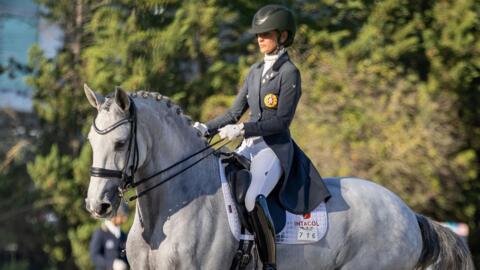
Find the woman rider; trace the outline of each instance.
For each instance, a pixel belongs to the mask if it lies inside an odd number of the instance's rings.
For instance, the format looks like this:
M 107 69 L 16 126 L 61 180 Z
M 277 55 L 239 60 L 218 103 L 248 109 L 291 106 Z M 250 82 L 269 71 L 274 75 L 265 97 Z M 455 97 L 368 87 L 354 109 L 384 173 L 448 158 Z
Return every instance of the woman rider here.
M 264 61 L 254 64 L 251 69 L 231 108 L 224 114 L 204 124 L 198 122 L 193 125 L 204 135 L 213 134 L 218 130 L 221 138 L 232 139 L 241 135 L 245 137 L 237 152 L 251 160 L 251 169 L 252 181 L 245 198 L 246 207 L 249 212 L 255 235 L 255 239 L 263 265 L 263 269 L 276 269 L 275 246 L 275 232 L 266 201 L 266 197 L 272 191 L 283 175 L 279 196 L 279 200 L 283 207 L 293 213 L 302 214 L 310 212 L 321 202 L 329 199 L 330 195 L 317 171 L 306 156 L 293 141 L 290 135 L 289 126 L 293 118 L 301 93 L 301 83 L 299 71 L 289 58 L 286 48 L 292 44 L 297 29 L 292 12 L 281 5 L 267 5 L 257 11 L 252 22 L 251 33 L 256 34 L 257 40 L 260 50 L 264 55 Z M 250 120 L 245 123 L 236 124 L 248 108 L 250 108 Z

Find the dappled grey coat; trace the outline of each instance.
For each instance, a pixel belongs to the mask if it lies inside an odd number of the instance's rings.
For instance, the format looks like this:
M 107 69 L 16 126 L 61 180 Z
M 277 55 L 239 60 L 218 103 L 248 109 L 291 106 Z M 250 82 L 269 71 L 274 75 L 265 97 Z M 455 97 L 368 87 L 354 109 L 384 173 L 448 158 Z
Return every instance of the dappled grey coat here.
M 250 118 L 248 122 L 244 123 L 245 137 L 262 136 L 267 145 L 274 151 L 281 163 L 284 173 L 279 194 L 279 200 L 286 209 L 297 214 L 310 212 L 321 202 L 329 199 L 330 195 L 320 175 L 310 160 L 291 138 L 289 127 L 294 115 L 301 93 L 301 80 L 299 71 L 289 58 L 288 54 L 284 52 L 277 60 L 271 68 L 262 76 L 264 61 L 260 62 L 253 65 L 231 108 L 224 114 L 206 123 L 210 133 L 214 133 L 220 128 L 228 124 L 236 123 L 245 112 L 250 107 Z

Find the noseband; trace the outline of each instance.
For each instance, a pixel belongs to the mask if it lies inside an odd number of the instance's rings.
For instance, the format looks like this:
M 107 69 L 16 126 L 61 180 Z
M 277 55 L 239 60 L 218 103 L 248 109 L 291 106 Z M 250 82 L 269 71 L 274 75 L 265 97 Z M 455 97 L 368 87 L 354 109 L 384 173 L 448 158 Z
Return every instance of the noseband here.
M 122 183 L 120 190 L 120 194 L 123 194 L 123 191 L 129 188 L 133 183 L 134 175 L 138 167 L 139 158 L 138 157 L 137 128 L 136 108 L 133 101 L 129 96 L 130 103 L 129 116 L 123 119 L 104 129 L 99 129 L 96 124 L 95 118 L 92 125 L 96 133 L 100 135 L 104 135 L 109 133 L 122 125 L 130 123 L 131 127 L 130 132 L 129 139 L 124 168 L 121 170 L 112 170 L 103 168 L 93 167 L 90 168 L 90 175 L 93 177 L 97 177 L 116 178 L 121 179 Z M 129 165 L 130 158 L 132 151 L 133 146 L 133 160 L 130 166 Z

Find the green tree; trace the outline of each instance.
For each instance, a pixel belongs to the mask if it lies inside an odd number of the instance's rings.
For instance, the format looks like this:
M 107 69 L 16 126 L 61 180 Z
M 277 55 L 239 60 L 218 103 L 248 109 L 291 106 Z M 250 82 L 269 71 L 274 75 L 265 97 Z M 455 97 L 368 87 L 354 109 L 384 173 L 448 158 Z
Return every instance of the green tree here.
M 478 238 L 479 228 L 478 148 L 475 144 L 478 137 L 478 69 L 480 38 L 478 12 L 480 5 L 474 1 L 414 1 L 388 0 L 376 3 L 351 1 L 351 5 L 332 3 L 334 12 L 326 14 L 324 29 L 319 31 L 315 25 L 301 25 L 300 37 L 306 36 L 298 45 L 301 49 L 297 55 L 304 77 L 304 94 L 299 116 L 294 126 L 295 131 L 302 134 L 300 141 L 317 163 L 324 175 L 353 175 L 372 179 L 386 186 L 395 192 L 417 211 L 440 220 L 453 220 L 467 222 L 473 232 L 469 240 L 478 262 L 479 246 Z M 351 27 L 352 17 L 341 15 L 348 14 L 353 6 L 361 14 L 355 18 L 356 27 Z
M 32 185 L 32 181 L 26 172 L 24 161 L 31 152 L 31 149 L 25 140 L 20 140 L 6 153 L 2 152 L 1 156 L 3 161 L 0 165 L 0 208 L 0 242 L 2 257 L 10 253 L 11 258 L 17 258 L 12 261 L 2 261 L 0 264 L 0 269 L 28 269 L 25 267 L 40 268 L 48 265 L 45 259 L 45 254 L 42 250 L 44 243 L 48 243 L 52 241 L 45 232 L 49 231 L 47 219 L 48 212 L 44 208 L 50 204 L 49 199 L 41 200 Z
M 69 1 L 42 1 L 37 1 L 45 7 L 45 17 L 57 23 L 62 29 L 64 33 L 64 46 L 53 59 L 46 58 L 38 47 L 33 47 L 30 52 L 30 64 L 35 72 L 28 81 L 34 90 L 34 108 L 41 122 L 41 137 L 36 146 L 36 157 L 28 166 L 28 172 L 35 184 L 41 200 L 51 200 L 51 204 L 48 210 L 52 220 L 49 224 L 49 234 L 53 240 L 44 244 L 43 249 L 49 256 L 50 267 L 56 269 L 74 269 L 78 267 L 87 270 L 90 266 L 87 247 L 90 236 L 83 232 L 88 229 L 92 230 L 96 221 L 90 218 L 84 207 L 84 199 L 88 182 L 88 166 L 90 157 L 86 154 L 82 155 L 82 147 L 84 143 L 83 132 L 86 126 L 88 105 L 83 102 L 84 98 L 82 87 L 83 83 L 83 64 L 81 50 L 87 43 L 89 33 L 85 31 L 85 26 L 93 9 L 93 1 L 78 0 L 73 3 Z

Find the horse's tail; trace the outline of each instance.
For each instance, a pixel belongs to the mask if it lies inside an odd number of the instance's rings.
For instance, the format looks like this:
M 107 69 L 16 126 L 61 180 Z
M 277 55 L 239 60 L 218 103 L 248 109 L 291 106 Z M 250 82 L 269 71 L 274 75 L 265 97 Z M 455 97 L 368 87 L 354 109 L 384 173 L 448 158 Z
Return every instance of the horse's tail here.
M 431 220 L 421 215 L 416 214 L 417 220 L 421 231 L 423 246 L 421 254 L 415 269 L 425 269 L 442 270 L 448 270 L 452 269 L 461 270 L 475 270 L 471 254 L 466 243 L 452 231 L 439 223 Z

